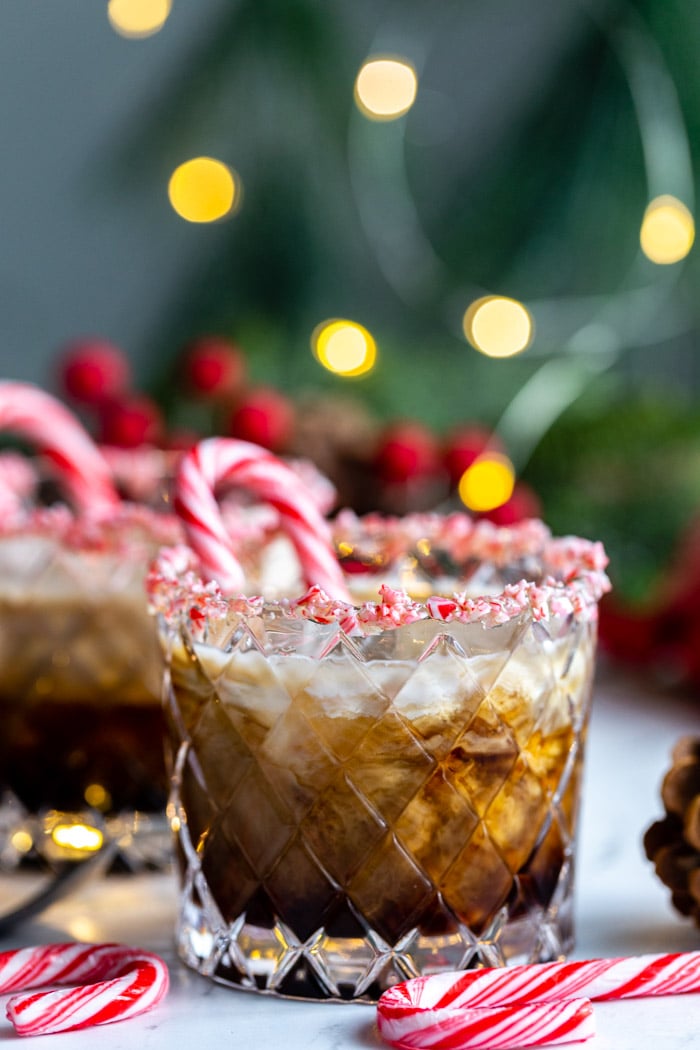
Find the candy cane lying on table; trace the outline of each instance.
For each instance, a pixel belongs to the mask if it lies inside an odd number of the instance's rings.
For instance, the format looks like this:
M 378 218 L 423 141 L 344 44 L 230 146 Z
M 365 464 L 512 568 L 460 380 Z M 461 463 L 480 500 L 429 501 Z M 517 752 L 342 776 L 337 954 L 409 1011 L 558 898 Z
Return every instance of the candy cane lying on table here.
M 377 1006 L 379 1032 L 386 1041 L 404 1050 L 473 1050 L 477 1048 L 507 1048 L 584 1040 L 594 1034 L 591 1000 L 600 1001 L 693 992 L 700 992 L 700 952 L 529 965 L 441 974 L 409 980 L 391 988 L 382 995 Z
M 247 490 L 276 509 L 280 517 L 280 524 L 295 546 L 307 584 L 320 586 L 330 597 L 350 601 L 342 571 L 336 558 L 328 525 L 298 474 L 265 449 L 251 443 L 233 439 L 211 438 L 201 442 L 181 458 L 175 482 L 175 508 L 183 523 L 190 543 L 200 559 L 204 572 L 231 593 L 240 591 L 244 584 L 244 572 L 236 556 L 215 495 L 216 489 L 229 482 Z
M 130 1018 L 153 1008 L 167 993 L 169 982 L 167 966 L 156 954 L 117 944 L 93 945 L 67 943 L 21 949 L 0 953 L 0 994 L 50 985 L 74 985 L 66 990 L 37 992 L 27 995 L 16 995 L 7 1003 L 7 1016 L 19 1035 L 39 1035 L 73 1030 Z
M 52 461 L 77 511 L 99 513 L 113 509 L 119 502 L 119 496 L 113 483 L 109 467 L 99 450 L 77 419 L 60 401 L 31 384 L 14 381 L 0 381 L 0 430 L 7 430 L 32 443 Z

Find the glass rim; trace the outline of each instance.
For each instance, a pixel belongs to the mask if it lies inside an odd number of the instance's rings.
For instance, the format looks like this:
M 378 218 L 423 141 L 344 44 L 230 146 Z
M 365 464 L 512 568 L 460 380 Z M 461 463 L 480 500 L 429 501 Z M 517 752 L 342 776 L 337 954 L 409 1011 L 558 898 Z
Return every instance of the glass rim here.
M 407 551 L 422 538 L 428 543 L 439 542 L 451 553 L 503 567 L 513 562 L 538 560 L 537 580 L 523 576 L 495 593 L 477 595 L 455 588 L 452 594 L 438 593 L 417 601 L 407 591 L 377 582 L 378 599 L 351 604 L 333 597 L 313 583 L 300 597 L 272 599 L 257 595 L 226 595 L 215 580 L 205 580 L 197 554 L 183 544 L 161 549 L 147 574 L 146 587 L 150 610 L 171 627 L 186 625 L 196 634 L 203 632 L 208 621 L 226 617 L 231 612 L 246 620 L 266 614 L 299 618 L 322 624 L 337 623 L 347 634 L 369 634 L 428 619 L 446 622 L 479 623 L 486 628 L 500 625 L 528 612 L 536 622 L 566 616 L 585 621 L 597 620 L 599 599 L 612 588 L 605 570 L 608 560 L 602 543 L 571 536 L 553 537 L 547 526 L 536 518 L 505 527 L 461 513 L 409 515 L 401 519 L 372 514 L 362 518 L 343 510 L 331 524 L 337 551 L 340 535 L 372 541 L 380 549 L 389 542 L 393 551 Z
M 133 545 L 140 548 L 145 540 L 155 548 L 182 542 L 182 527 L 178 518 L 170 511 L 158 511 L 143 505 L 123 500 L 109 512 L 79 514 L 63 502 L 44 507 L 33 507 L 0 517 L 0 542 L 17 538 L 39 538 L 53 541 L 57 545 L 74 551 L 99 552 L 107 554 L 123 554 Z

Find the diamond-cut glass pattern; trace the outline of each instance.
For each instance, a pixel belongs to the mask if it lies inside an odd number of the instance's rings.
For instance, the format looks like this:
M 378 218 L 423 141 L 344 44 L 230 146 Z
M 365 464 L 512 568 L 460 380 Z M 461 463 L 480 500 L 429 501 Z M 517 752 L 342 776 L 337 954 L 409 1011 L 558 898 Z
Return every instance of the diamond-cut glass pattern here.
M 221 703 L 214 693 L 210 702 L 204 707 L 198 720 L 191 733 L 194 754 L 198 756 L 202 776 L 212 797 L 216 799 L 220 806 L 224 806 L 253 761 L 250 751 L 232 725 Z
M 349 649 L 346 648 L 319 662 L 315 673 L 296 697 L 296 705 L 304 714 L 312 731 L 325 745 L 327 749 L 340 763 L 350 757 L 364 735 L 389 706 L 389 702 L 366 672 L 363 664 L 353 657 Z M 352 720 L 346 717 L 348 696 L 353 696 L 357 714 Z
M 386 829 L 386 825 L 374 812 L 368 802 L 345 775 L 341 772 L 321 795 L 301 825 L 301 830 L 305 840 L 331 874 L 344 886 L 362 864 Z
M 312 755 L 308 750 L 297 747 L 294 741 L 313 739 L 312 730 L 296 706 L 292 705 L 278 720 L 266 737 L 259 753 L 259 761 L 267 779 L 279 797 L 283 799 L 294 821 L 301 822 L 319 796 L 331 782 L 338 770 L 338 762 L 326 750 L 322 742 L 318 740 Z
M 442 770 L 438 769 L 432 777 L 417 791 L 395 823 L 396 834 L 409 853 L 420 862 L 422 869 L 435 885 L 439 885 L 442 877 L 459 852 L 465 839 L 470 838 L 478 823 L 478 818 L 462 796 L 451 787 Z
M 280 859 L 278 864 L 265 881 L 265 888 L 275 911 L 290 929 L 294 929 L 299 937 L 306 939 L 314 930 L 323 926 L 324 917 L 340 897 L 340 887 L 324 870 L 299 836 L 293 841 Z M 309 910 L 308 900 L 313 899 L 318 910 Z
M 380 816 L 389 823 L 397 819 L 414 797 L 436 766 L 436 761 L 415 737 L 403 720 L 393 710 L 388 710 L 384 717 L 374 724 L 345 762 L 345 768 L 347 775 Z M 387 769 L 395 770 L 394 778 L 387 778 Z
M 244 911 L 258 886 L 258 879 L 240 847 L 229 841 L 224 832 L 219 826 L 214 825 L 211 832 L 203 841 L 205 848 L 201 850 L 201 871 L 209 886 L 213 882 L 216 886 L 217 874 L 223 864 L 236 873 L 217 893 L 216 900 L 218 908 L 225 921 L 232 921 Z
M 173 804 L 181 819 L 183 882 L 179 943 L 183 960 L 224 983 L 306 998 L 375 999 L 387 985 L 415 974 L 559 958 L 571 948 L 574 839 L 595 640 L 594 625 L 557 623 L 553 632 L 524 618 L 498 628 L 424 621 L 379 635 L 348 639 L 318 624 L 321 639 L 314 645 L 313 624 L 294 621 L 284 645 L 284 621 L 277 615 L 269 645 L 258 622 L 253 645 L 242 630 L 223 652 L 195 644 L 196 677 L 188 640 L 172 643 L 171 703 L 189 715 L 172 721 L 175 750 L 183 749 L 174 774 Z M 187 691 L 194 679 L 199 700 L 194 704 Z
M 477 814 L 483 816 L 506 780 L 518 757 L 518 749 L 512 731 L 488 698 L 481 705 L 442 763 L 445 774 L 457 791 L 462 794 Z
M 262 877 L 272 869 L 276 861 L 294 834 L 294 825 L 286 809 L 270 790 L 263 773 L 258 766 L 253 765 L 239 783 L 229 802 L 222 811 L 219 823 L 229 842 L 240 847 L 254 871 Z

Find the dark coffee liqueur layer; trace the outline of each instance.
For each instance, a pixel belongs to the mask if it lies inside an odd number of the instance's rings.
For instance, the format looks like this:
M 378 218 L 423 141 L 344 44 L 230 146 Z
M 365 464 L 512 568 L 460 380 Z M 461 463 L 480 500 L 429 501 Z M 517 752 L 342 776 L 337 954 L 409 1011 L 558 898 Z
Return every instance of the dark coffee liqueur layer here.
M 168 790 L 163 755 L 164 721 L 160 700 L 160 657 L 154 625 L 146 613 L 145 602 L 115 596 L 104 602 L 48 599 L 42 603 L 0 602 L 0 788 L 10 788 L 27 808 L 82 809 L 86 804 L 86 790 L 97 785 L 104 790 L 102 807 L 114 813 L 122 809 L 162 810 Z
M 115 812 L 125 809 L 155 811 L 163 808 L 168 794 L 162 742 L 164 731 L 162 710 L 157 703 L 121 705 L 118 697 L 101 696 L 96 703 L 61 701 L 37 701 L 25 703 L 0 695 L 0 723 L 3 727 L 0 743 L 0 783 L 9 788 L 31 812 L 46 808 L 79 810 L 85 807 L 88 790 L 98 784 L 105 792 L 103 806 Z

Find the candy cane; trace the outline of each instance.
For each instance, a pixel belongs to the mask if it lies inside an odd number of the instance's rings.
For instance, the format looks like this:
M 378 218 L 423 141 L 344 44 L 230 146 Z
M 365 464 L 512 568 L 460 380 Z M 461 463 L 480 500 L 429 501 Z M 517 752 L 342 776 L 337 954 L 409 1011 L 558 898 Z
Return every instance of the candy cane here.
M 38 474 L 34 467 L 24 455 L 11 451 L 0 452 L 0 520 L 5 521 L 9 519 L 15 520 L 21 518 L 25 504 L 32 496 L 38 484 Z
M 73 943 L 65 943 L 0 952 L 0 993 L 37 988 L 48 985 L 75 985 L 69 989 L 14 996 L 7 1004 L 7 1016 L 19 1035 L 39 1035 L 79 1029 L 134 1017 L 154 1007 L 166 994 L 169 983 L 168 968 L 161 958 L 152 953 L 116 944 L 89 945 Z
M 115 507 L 120 501 L 112 480 L 108 465 L 82 426 L 69 410 L 56 399 L 33 385 L 14 381 L 0 381 L 0 429 L 10 431 L 31 442 L 54 463 L 71 499 L 80 513 L 101 513 Z
M 404 1050 L 470 1050 L 489 1047 L 508 1048 L 588 1039 L 594 1033 L 591 1000 L 599 1001 L 700 991 L 700 952 L 694 952 L 519 966 L 433 975 L 397 984 L 383 994 L 377 1006 L 379 1032 L 387 1042 Z
M 296 473 L 269 452 L 251 443 L 232 439 L 212 438 L 203 441 L 183 456 L 176 476 L 174 505 L 183 522 L 189 541 L 199 558 L 205 575 L 218 581 L 225 590 L 233 593 L 244 588 L 244 572 L 234 552 L 232 542 L 214 494 L 217 489 L 229 482 L 243 487 L 278 510 L 281 524 L 296 548 L 307 584 L 317 584 L 332 597 L 350 601 L 341 570 L 334 553 L 329 528 L 315 502 Z

